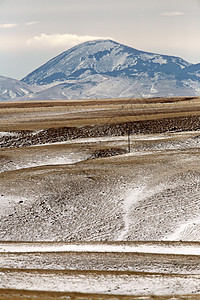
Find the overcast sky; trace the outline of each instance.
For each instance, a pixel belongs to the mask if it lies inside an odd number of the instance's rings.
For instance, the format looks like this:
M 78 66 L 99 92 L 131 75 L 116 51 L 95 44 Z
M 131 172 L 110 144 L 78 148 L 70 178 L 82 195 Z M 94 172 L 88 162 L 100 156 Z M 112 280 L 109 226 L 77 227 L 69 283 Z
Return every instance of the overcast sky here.
M 20 79 L 53 57 L 77 44 L 91 39 L 108 38 L 140 50 L 165 54 L 179 56 L 192 63 L 200 63 L 200 0 L 0 0 L 0 75 Z

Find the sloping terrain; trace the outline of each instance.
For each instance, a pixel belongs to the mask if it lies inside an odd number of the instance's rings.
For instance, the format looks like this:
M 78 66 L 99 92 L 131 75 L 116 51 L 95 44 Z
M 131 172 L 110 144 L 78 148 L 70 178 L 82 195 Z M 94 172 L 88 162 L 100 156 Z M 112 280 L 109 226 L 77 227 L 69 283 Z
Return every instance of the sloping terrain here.
M 0 137 L 0 157 L 1 171 L 0 175 L 1 193 L 0 197 L 2 206 L 0 225 L 0 239 L 5 240 L 49 241 L 106 240 L 142 240 L 173 240 L 198 241 L 200 237 L 199 204 L 199 157 L 200 138 L 198 130 L 200 126 L 199 113 L 199 98 L 180 98 L 168 100 L 156 99 L 145 104 L 136 99 L 128 100 L 109 100 L 101 106 L 101 101 L 77 102 L 77 106 L 72 102 L 63 102 L 38 104 L 32 107 L 30 103 L 8 105 L 2 104 L 0 108 L 2 131 Z
M 38 92 L 42 90 L 42 88 L 38 86 L 32 86 L 22 82 L 21 81 L 6 77 L 0 76 L 0 101 L 7 101 L 7 100 L 11 101 L 16 98 L 31 95 Z
M 12 100 L 21 101 L 36 101 L 45 100 L 88 99 L 132 97 L 160 97 L 183 96 L 199 96 L 200 90 L 200 64 L 192 64 L 178 57 L 146 52 L 135 49 L 111 40 L 97 40 L 80 44 L 60 54 L 26 76 L 19 82 L 15 80 L 7 79 L 7 81 L 1 79 L 0 97 L 0 101 Z
M 174 299 L 198 299 L 200 291 L 200 275 L 199 271 L 200 255 L 200 210 L 199 205 L 200 163 L 200 118 L 200 98 L 183 97 L 185 98 L 122 99 L 0 103 L 0 242 L 0 299 L 135 299 Z
M 47 88 L 43 91 L 31 96 L 31 100 L 39 100 L 43 99 L 47 100 L 60 99 L 105 98 L 126 97 L 140 97 L 163 96 L 190 96 L 199 95 L 199 88 L 200 86 L 198 73 L 199 71 L 199 65 L 193 65 L 182 59 L 177 57 L 145 52 L 123 45 L 111 40 L 98 40 L 84 43 L 76 46 L 64 52 L 52 59 L 42 66 L 26 76 L 22 81 L 29 84 L 36 84 Z

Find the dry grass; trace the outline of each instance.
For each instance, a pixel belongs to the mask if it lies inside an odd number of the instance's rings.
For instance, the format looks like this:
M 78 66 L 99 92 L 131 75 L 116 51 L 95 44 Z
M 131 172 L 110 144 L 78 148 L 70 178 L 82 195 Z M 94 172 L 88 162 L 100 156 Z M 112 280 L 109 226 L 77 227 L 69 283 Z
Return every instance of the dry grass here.
M 134 300 L 145 300 L 168 300 L 172 299 L 181 300 L 197 300 L 200 298 L 200 294 L 198 295 L 184 295 L 162 296 L 155 296 L 151 295 L 147 296 L 135 296 L 117 295 L 95 294 L 76 293 L 54 292 L 37 291 L 15 290 L 12 289 L 8 290 L 0 289 L 0 299 L 3 300 L 19 300 L 17 299 L 26 300 L 40 300 L 38 299 L 45 300 L 61 299 L 78 300 L 129 300 L 133 299 Z
M 82 100 L 60 101 L 32 102 L 10 103 L 0 103 L 0 124 L 1 130 L 33 130 L 44 129 L 52 127 L 56 128 L 61 127 L 69 127 L 90 126 L 102 124 L 115 124 L 129 122 L 134 122 L 150 120 L 157 120 L 165 118 L 173 118 L 191 116 L 196 116 L 200 115 L 200 106 L 199 102 L 200 98 L 156 98 L 154 99 L 116 99 L 94 100 Z

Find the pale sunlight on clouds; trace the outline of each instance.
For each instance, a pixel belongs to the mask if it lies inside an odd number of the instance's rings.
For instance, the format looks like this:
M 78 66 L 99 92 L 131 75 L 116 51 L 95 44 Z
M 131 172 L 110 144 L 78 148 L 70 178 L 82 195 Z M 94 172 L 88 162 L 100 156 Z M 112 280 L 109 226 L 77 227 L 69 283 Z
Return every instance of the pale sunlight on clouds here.
M 48 35 L 43 33 L 39 35 L 32 38 L 27 41 L 27 45 L 33 47 L 31 46 L 38 47 L 47 47 L 45 46 L 55 47 L 66 46 L 67 48 L 70 47 L 77 45 L 77 44 L 91 40 L 106 39 L 106 37 L 92 36 L 87 35 L 83 36 L 79 36 L 74 34 L 59 34 L 59 33 Z
M 184 12 L 176 11 L 170 11 L 172 12 L 168 11 L 163 13 L 160 15 L 165 16 L 181 16 L 186 14 Z
M 29 26 L 34 25 L 40 22 L 38 21 L 34 21 L 30 22 L 27 22 L 26 25 Z
M 17 26 L 17 24 L 15 23 L 11 24 L 7 23 L 9 24 L 0 24 L 0 29 L 7 29 L 12 28 Z

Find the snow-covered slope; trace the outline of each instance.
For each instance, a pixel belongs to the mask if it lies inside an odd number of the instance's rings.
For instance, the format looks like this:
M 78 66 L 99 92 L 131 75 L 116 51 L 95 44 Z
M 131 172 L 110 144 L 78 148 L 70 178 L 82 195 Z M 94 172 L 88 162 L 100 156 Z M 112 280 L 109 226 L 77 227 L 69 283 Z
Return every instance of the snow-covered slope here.
M 200 63 L 196 64 L 194 64 L 187 67 L 181 70 L 181 72 L 179 74 L 179 78 L 184 79 L 189 79 L 194 81 L 199 80 L 200 80 Z
M 196 64 L 194 64 L 187 67 L 181 70 L 179 74 L 178 75 L 179 79 L 182 80 L 183 83 L 185 87 L 187 87 L 191 88 L 195 90 L 197 95 L 200 95 L 200 63 Z
M 97 98 L 120 97 L 128 97 L 169 96 L 198 95 L 200 87 L 200 78 L 192 76 L 192 83 L 189 70 L 194 66 L 178 57 L 157 54 L 140 51 L 135 49 L 118 43 L 111 40 L 98 40 L 84 43 L 74 47 L 71 49 L 62 53 L 51 60 L 22 79 L 24 83 L 46 86 L 46 89 L 31 98 L 34 100 L 45 99 Z M 186 69 L 189 71 L 182 72 Z
M 200 94 L 200 64 L 193 65 L 178 57 L 163 55 L 141 51 L 135 49 L 118 43 L 111 40 L 99 40 L 95 41 L 90 41 L 76 46 L 66 51 L 55 57 L 22 79 L 23 83 L 42 87 L 42 91 L 36 94 L 22 95 L 16 99 L 25 100 L 29 99 L 34 100 L 96 98 L 131 97 L 173 96 L 195 96 Z
M 115 77 L 120 76 L 126 76 L 134 78 L 141 74 L 152 77 L 159 72 L 168 75 L 177 73 L 181 69 L 191 65 L 180 58 L 156 54 L 140 51 L 123 45 L 110 40 L 99 40 L 97 41 L 87 42 L 79 45 L 59 55 L 48 62 L 27 76 L 22 81 L 29 84 L 38 84 L 40 85 L 49 84 L 56 81 L 63 81 L 67 79 L 79 79 L 98 74 Z
M 17 97 L 28 96 L 32 95 L 34 93 L 41 91 L 41 87 L 37 86 L 32 86 L 17 80 L 6 77 L 0 76 L 0 101 L 4 101 L 16 99 Z
M 82 80 L 76 80 L 69 82 L 60 83 L 46 89 L 36 94 L 31 95 L 27 97 L 22 97 L 19 99 L 24 100 L 30 97 L 30 100 L 45 100 L 78 99 L 87 99 L 131 97 L 160 97 L 183 96 L 195 96 L 200 94 L 200 84 L 197 82 L 190 82 L 188 79 L 185 83 L 178 83 L 175 79 L 171 78 L 159 78 L 158 80 L 143 76 L 139 76 L 135 79 L 127 77 L 114 77 L 100 78 L 99 76 L 99 81 L 87 78 Z

